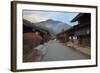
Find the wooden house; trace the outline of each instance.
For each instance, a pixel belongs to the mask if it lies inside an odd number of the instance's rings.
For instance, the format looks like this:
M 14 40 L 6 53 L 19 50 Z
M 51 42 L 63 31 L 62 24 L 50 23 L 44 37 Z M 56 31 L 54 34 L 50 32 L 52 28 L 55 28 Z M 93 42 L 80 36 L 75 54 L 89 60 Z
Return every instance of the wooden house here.
M 81 13 L 77 15 L 71 22 L 75 22 L 78 21 L 78 24 L 73 27 L 69 30 L 68 31 L 70 36 L 74 38 L 71 39 L 76 40 L 74 39 L 78 40 L 78 45 L 81 46 L 86 47 L 84 46 L 90 47 L 91 45 L 91 14 L 89 13 Z

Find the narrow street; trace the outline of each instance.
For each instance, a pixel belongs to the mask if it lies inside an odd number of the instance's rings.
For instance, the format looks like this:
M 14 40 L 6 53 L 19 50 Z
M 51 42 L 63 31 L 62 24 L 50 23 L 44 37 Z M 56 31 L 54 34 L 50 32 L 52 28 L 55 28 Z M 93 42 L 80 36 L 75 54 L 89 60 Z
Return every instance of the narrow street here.
M 49 45 L 47 49 L 48 50 L 46 54 L 43 56 L 42 61 L 53 61 L 66 60 L 76 60 L 87 59 L 89 58 L 85 55 L 79 52 L 78 51 L 71 48 L 65 46 L 61 43 L 57 42 L 59 41 L 53 40 L 51 40 L 47 43 L 49 43 Z

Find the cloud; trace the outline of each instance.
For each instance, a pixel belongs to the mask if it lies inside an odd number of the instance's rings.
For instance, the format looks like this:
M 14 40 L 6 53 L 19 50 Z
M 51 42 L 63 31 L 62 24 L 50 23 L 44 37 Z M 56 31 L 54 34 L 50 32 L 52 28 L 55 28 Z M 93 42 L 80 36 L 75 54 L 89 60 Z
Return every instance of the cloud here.
M 34 23 L 44 21 L 48 19 L 50 19 L 46 16 L 45 16 L 37 14 L 31 14 L 29 15 L 24 15 L 23 18 L 29 21 Z
M 50 18 L 44 13 L 40 11 L 34 11 L 24 10 L 23 13 L 23 18 L 29 21 L 34 23 L 44 21 Z
M 27 15 L 34 14 L 43 14 L 43 12 L 34 10 L 23 10 L 23 15 Z

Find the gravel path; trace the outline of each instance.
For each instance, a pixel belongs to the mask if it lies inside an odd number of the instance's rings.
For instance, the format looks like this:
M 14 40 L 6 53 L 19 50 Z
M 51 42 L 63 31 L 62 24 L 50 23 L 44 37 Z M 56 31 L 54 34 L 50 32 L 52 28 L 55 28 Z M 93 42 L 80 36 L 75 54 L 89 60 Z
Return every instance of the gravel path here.
M 89 58 L 85 55 L 79 52 L 78 51 L 65 46 L 61 43 L 59 43 L 59 42 L 55 40 L 51 40 L 50 42 L 49 40 L 49 47 L 46 49 L 48 50 L 46 54 L 46 56 L 45 54 L 42 60 L 43 61 L 53 61 L 66 60 L 76 60 L 87 59 Z

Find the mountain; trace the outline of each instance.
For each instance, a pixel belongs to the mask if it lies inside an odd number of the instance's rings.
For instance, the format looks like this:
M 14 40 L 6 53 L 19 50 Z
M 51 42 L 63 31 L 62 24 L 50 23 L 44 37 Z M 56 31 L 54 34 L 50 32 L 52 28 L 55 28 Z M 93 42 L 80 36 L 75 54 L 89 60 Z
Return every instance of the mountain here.
M 48 19 L 48 20 L 36 23 L 33 23 L 37 26 L 45 29 L 48 29 L 51 33 L 56 34 L 60 33 L 61 32 L 70 28 L 71 26 L 67 24 L 60 21 L 52 20 L 53 19 Z
M 42 26 L 37 26 L 37 24 L 31 22 L 25 19 L 23 19 L 23 26 L 24 32 L 29 31 L 33 31 L 38 30 L 42 31 L 40 30 L 46 31 L 52 34 L 54 34 L 54 32 L 50 29 L 46 27 Z

